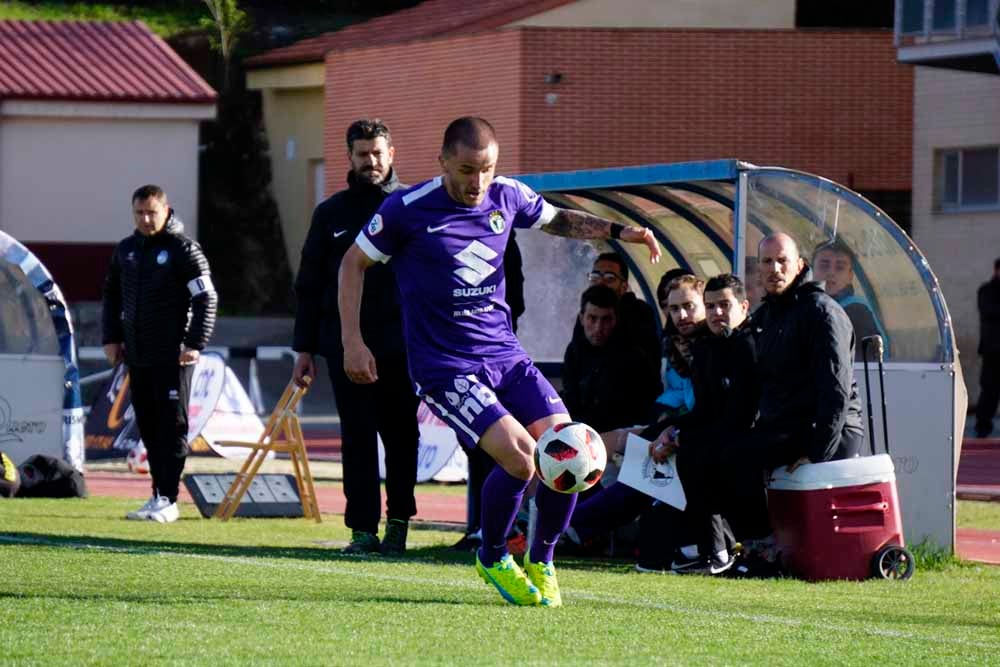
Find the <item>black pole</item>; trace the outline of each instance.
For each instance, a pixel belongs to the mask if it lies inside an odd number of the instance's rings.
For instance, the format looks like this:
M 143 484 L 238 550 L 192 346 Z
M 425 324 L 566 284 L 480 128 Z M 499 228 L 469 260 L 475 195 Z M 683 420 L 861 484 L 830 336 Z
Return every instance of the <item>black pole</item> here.
M 866 337 L 861 340 L 862 346 L 862 355 L 865 378 L 866 400 L 866 407 L 869 430 L 868 432 L 870 445 L 872 455 L 875 456 L 874 425 L 874 420 L 872 408 L 871 393 L 871 380 L 869 371 L 868 348 L 871 342 L 871 337 Z

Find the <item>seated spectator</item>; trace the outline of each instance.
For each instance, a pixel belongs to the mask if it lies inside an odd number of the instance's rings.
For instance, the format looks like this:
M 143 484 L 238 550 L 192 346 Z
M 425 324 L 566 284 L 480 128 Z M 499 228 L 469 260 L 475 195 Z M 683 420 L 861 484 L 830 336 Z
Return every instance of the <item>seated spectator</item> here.
M 663 329 L 661 373 L 663 381 L 664 391 L 656 400 L 662 416 L 685 414 L 693 407 L 694 396 L 689 375 L 686 371 L 686 364 L 675 366 L 670 360 L 680 354 L 677 345 L 683 346 L 679 331 L 670 316 L 667 300 L 669 284 L 675 279 L 688 274 L 684 269 L 676 268 L 667 271 L 661 278 L 657 287 L 657 300 L 666 322 Z
M 826 291 L 845 311 L 854 329 L 856 342 L 855 359 L 862 360 L 863 350 L 860 341 L 869 336 L 877 334 L 882 336 L 885 344 L 886 358 L 889 351 L 888 337 L 877 319 L 869 302 L 862 296 L 855 294 L 854 287 L 854 264 L 852 251 L 843 243 L 835 240 L 817 247 L 813 256 L 813 268 L 815 280 L 823 282 Z
M 766 296 L 753 318 L 760 394 L 757 421 L 746 440 L 723 445 L 714 455 L 719 471 L 715 484 L 725 499 L 723 512 L 729 518 L 739 541 L 760 540 L 764 547 L 773 540 L 767 514 L 764 481 L 766 472 L 785 465 L 790 472 L 801 465 L 857 456 L 863 437 L 863 423 L 852 361 L 855 355 L 855 338 L 851 323 L 843 309 L 815 281 L 793 238 L 781 232 L 767 237 L 759 245 L 759 266 Z
M 657 399 L 658 418 L 668 419 L 690 411 L 694 405 L 694 392 L 691 380 L 690 363 L 692 343 L 709 335 L 705 314 L 703 299 L 704 282 L 691 274 L 682 273 L 665 283 L 662 279 L 658 291 L 660 306 L 667 320 L 664 330 L 664 385 L 669 387 Z M 624 443 L 629 432 L 640 432 L 641 428 L 602 432 L 602 436 L 607 447 L 609 460 L 613 460 L 624 451 Z
M 613 290 L 618 298 L 618 325 L 624 337 L 630 340 L 644 352 L 650 365 L 658 370 L 661 351 L 658 329 L 658 321 L 654 310 L 649 304 L 638 299 L 634 293 L 629 290 L 629 274 L 627 265 L 623 257 L 617 253 L 609 252 L 598 256 L 588 277 L 591 285 L 604 285 Z M 577 321 L 572 339 L 577 340 L 582 334 L 582 326 Z
M 633 520 L 652 506 L 653 499 L 623 484 L 614 483 L 577 505 L 567 537 L 574 542 L 581 543 Z M 708 335 L 702 294 L 704 282 L 691 275 L 685 275 L 671 281 L 667 287 L 666 308 L 672 323 L 684 340 L 683 352 L 678 352 L 676 362 L 688 365 L 697 341 Z M 641 426 L 630 429 L 620 429 L 602 434 L 611 457 L 624 451 L 626 437 L 629 432 L 642 431 Z M 660 569 L 661 553 L 640 553 L 640 569 Z M 648 540 L 640 536 L 640 548 L 644 544 L 657 549 L 661 548 L 660 541 Z M 655 432 L 659 433 L 663 428 L 662 424 Z
M 583 332 L 582 337 L 573 339 L 566 349 L 563 368 L 563 398 L 572 418 L 588 424 L 600 432 L 648 421 L 655 399 L 661 388 L 657 372 L 649 363 L 644 352 L 623 334 L 618 324 L 616 309 L 619 302 L 617 295 L 610 287 L 595 284 L 583 292 L 578 320 Z
M 661 423 L 649 428 L 643 435 L 652 441 L 649 454 L 656 462 L 663 462 L 676 450 L 678 471 L 687 496 L 686 523 L 692 528 L 699 556 L 674 559 L 675 571 L 718 574 L 729 569 L 734 562 L 731 550 L 733 539 L 728 524 L 715 508 L 719 505 L 711 496 L 716 486 L 714 457 L 720 446 L 746 439 L 756 417 L 759 392 L 752 327 L 748 325 L 749 302 L 742 282 L 730 273 L 711 278 L 705 285 L 704 302 L 710 336 L 693 344 L 692 378 L 697 397 L 694 411 L 677 418 L 664 430 Z M 682 431 L 685 447 L 679 447 Z

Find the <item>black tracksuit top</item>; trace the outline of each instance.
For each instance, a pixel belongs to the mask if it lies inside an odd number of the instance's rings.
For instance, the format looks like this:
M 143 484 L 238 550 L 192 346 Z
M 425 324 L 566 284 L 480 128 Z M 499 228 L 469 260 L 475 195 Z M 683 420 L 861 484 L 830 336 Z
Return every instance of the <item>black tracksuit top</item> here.
M 103 309 L 103 343 L 125 343 L 125 362 L 131 366 L 150 366 L 177 363 L 182 342 L 188 348 L 200 350 L 206 346 L 215 325 L 217 297 L 211 282 L 209 265 L 198 243 L 183 234 L 183 225 L 172 211 L 162 232 L 148 237 L 136 232 L 119 242 L 114 252 L 104 286 Z

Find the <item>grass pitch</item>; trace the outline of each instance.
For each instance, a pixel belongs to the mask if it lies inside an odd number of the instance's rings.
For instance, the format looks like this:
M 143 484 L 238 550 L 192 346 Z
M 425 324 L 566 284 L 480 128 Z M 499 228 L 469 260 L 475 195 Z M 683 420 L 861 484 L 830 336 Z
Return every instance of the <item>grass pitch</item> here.
M 82 500 L 13 500 L 0 503 L 0 663 L 11 664 L 350 664 L 830 664 L 1000 664 L 1000 567 L 955 563 L 919 570 L 910 582 L 865 581 L 812 584 L 792 580 L 756 581 L 634 574 L 626 564 L 564 560 L 559 562 L 565 608 L 512 608 L 476 577 L 468 558 L 444 551 L 457 534 L 412 529 L 407 559 L 349 558 L 336 553 L 348 537 L 340 517 L 329 516 L 319 525 L 303 520 L 234 520 L 227 523 L 201 519 L 193 506 L 184 506 L 182 520 L 169 526 L 121 519 L 137 501 L 108 498 Z

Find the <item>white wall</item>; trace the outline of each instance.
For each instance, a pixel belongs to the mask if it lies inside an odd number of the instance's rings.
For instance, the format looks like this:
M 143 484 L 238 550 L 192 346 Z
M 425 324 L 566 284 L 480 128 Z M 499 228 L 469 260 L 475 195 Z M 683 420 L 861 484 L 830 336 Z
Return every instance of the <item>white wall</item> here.
M 924 253 L 938 278 L 952 317 L 971 402 L 975 402 L 979 392 L 979 359 L 976 352 L 979 337 L 976 289 L 991 277 L 994 260 L 1000 256 L 1000 211 L 954 213 L 934 211 L 934 153 L 940 149 L 1000 145 L 1000 77 L 917 66 L 914 87 L 913 199 L 913 238 Z
M 197 237 L 198 121 L 214 114 L 214 107 L 202 105 L 194 110 L 168 107 L 160 112 L 150 105 L 83 105 L 5 102 L 0 108 L 0 228 L 23 242 L 75 242 L 106 243 L 118 241 L 132 231 L 129 196 L 140 185 L 152 182 L 163 187 L 191 237 Z
M 516 25 L 558 27 L 619 27 L 642 28 L 665 27 L 707 28 L 794 28 L 795 16 L 795 0 L 758 0 L 754 2 L 743 0 L 578 0 L 578 1 L 512 24 Z

